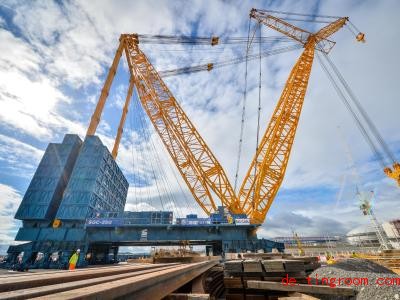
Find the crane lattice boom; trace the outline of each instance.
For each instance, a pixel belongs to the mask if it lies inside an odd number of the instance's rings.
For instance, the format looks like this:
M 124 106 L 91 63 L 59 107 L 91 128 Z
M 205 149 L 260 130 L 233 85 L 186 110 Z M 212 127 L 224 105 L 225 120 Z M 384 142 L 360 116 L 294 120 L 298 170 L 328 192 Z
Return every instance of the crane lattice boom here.
M 251 215 L 253 220 L 257 222 L 262 222 L 277 193 L 283 179 L 285 172 L 297 127 L 312 66 L 314 55 L 315 40 L 311 40 L 307 45 L 303 53 L 292 70 L 280 99 L 276 107 L 266 131 L 259 145 L 258 150 L 248 170 L 239 192 L 239 196 L 241 208 L 246 214 Z
M 262 223 L 278 191 L 284 176 L 302 108 L 311 71 L 315 49 L 327 53 L 335 44 L 326 38 L 341 28 L 348 18 L 339 18 L 314 34 L 297 27 L 277 18 L 252 9 L 251 16 L 260 22 L 290 37 L 304 45 L 304 50 L 290 74 L 272 117 L 237 196 L 234 191 L 222 167 L 146 56 L 139 48 L 139 36 L 135 34 L 122 34 L 118 48 L 88 129 L 87 135 L 95 134 L 120 58 L 124 51 L 128 63 L 131 79 L 113 151 L 113 158 L 117 156 L 119 144 L 133 88 L 135 86 L 144 109 L 195 199 L 207 214 L 214 212 L 216 207 L 213 197 L 218 197 L 223 205 L 233 213 L 245 213 L 253 223 Z
M 258 149 L 245 177 L 239 193 L 240 208 L 256 223 L 263 222 L 283 180 L 293 143 L 301 112 L 314 58 L 315 49 L 320 41 L 324 40 L 343 26 L 347 18 L 342 18 L 333 22 L 326 26 L 316 33 L 312 34 L 306 31 L 270 15 L 261 14 L 257 14 L 257 10 L 251 10 L 251 16 L 255 18 L 260 22 L 304 44 L 305 49 L 297 61 L 290 74 L 272 117 L 263 137 L 259 144 Z M 269 20 L 273 20 L 272 24 Z
M 235 213 L 239 213 L 235 193 L 223 169 L 194 126 L 145 55 L 138 47 L 138 40 L 136 35 L 121 35 L 121 43 L 125 43 L 125 50 L 131 75 L 134 79 L 139 95 L 140 101 L 167 149 L 199 204 L 208 214 L 215 210 L 216 206 L 209 190 L 212 190 L 225 206 Z

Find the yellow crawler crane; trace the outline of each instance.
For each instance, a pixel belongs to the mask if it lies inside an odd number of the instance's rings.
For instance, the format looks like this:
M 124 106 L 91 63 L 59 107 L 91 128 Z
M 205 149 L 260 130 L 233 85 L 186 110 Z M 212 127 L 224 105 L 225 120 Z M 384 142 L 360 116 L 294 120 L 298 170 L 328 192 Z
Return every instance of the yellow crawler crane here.
M 136 34 L 121 34 L 120 42 L 86 134 L 94 135 L 100 120 L 104 106 L 122 54 L 125 53 L 130 73 L 130 81 L 126 99 L 112 153 L 113 157 L 116 158 L 130 101 L 134 87 L 136 87 L 141 104 L 195 199 L 207 215 L 217 210 L 213 197 L 218 197 L 222 204 L 235 214 L 245 214 L 255 223 L 259 224 L 263 222 L 280 186 L 284 176 L 303 104 L 314 57 L 315 49 L 327 54 L 335 43 L 327 39 L 347 22 L 347 18 L 339 18 L 315 33 L 308 32 L 262 11 L 253 9 L 251 13 L 251 17 L 271 28 L 284 34 L 303 44 L 304 50 L 292 70 L 274 112 L 238 194 L 236 195 L 222 167 L 146 56 L 139 47 L 140 36 Z M 217 43 L 214 36 L 210 44 Z

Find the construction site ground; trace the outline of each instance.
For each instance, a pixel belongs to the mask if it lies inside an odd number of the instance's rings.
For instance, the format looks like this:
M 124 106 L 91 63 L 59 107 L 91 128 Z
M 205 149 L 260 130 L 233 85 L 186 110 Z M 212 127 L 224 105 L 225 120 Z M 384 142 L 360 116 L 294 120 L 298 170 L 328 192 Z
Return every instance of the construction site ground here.
M 335 264 L 319 268 L 309 275 L 312 278 L 318 277 L 319 278 L 325 277 L 330 278 L 350 278 L 354 281 L 351 287 L 357 290 L 357 294 L 356 299 L 360 300 L 369 299 L 399 299 L 400 295 L 399 275 L 384 267 L 369 260 L 356 258 L 351 258 L 339 262 Z M 364 279 L 365 277 L 368 281 L 368 285 L 355 284 L 355 280 Z M 321 297 L 321 299 L 343 299 L 338 296 Z M 339 285 L 338 280 L 334 281 L 340 286 L 347 286 L 343 280 Z
M 71 271 L 65 270 L 32 269 L 25 272 L 12 271 L 0 269 L 0 299 L 26 299 L 36 297 L 43 299 L 88 299 L 93 296 L 98 297 L 112 297 L 151 293 L 154 284 L 164 286 L 154 294 L 155 299 L 166 297 L 170 299 L 297 299 L 332 299 L 336 300 L 347 299 L 400 299 L 400 276 L 391 270 L 371 260 L 362 258 L 345 258 L 337 260 L 333 265 L 320 264 L 317 257 L 306 256 L 302 257 L 279 253 L 244 253 L 239 257 L 219 261 L 214 257 L 188 257 L 184 260 L 174 256 L 166 263 L 120 263 L 116 265 L 98 266 Z M 296 278 L 296 284 L 286 284 L 285 279 Z M 135 288 L 130 287 L 133 283 L 137 284 Z M 80 291 L 79 298 L 75 291 Z

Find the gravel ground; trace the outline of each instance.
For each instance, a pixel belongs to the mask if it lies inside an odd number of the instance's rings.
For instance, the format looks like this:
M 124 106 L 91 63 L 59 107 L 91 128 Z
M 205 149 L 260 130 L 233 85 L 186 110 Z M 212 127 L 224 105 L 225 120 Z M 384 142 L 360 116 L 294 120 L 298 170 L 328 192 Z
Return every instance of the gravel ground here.
M 390 270 L 371 261 L 360 259 L 348 259 L 333 265 L 319 268 L 309 275 L 311 278 L 315 278 L 317 274 L 319 280 L 323 277 L 332 278 L 336 278 L 336 283 L 338 286 L 338 278 L 350 278 L 354 281 L 354 278 L 368 278 L 368 285 L 357 285 L 357 282 L 351 285 L 347 285 L 343 282 L 341 282 L 340 286 L 349 286 L 359 291 L 356 298 L 358 300 L 368 300 L 372 299 L 383 300 L 400 300 L 400 275 L 394 273 Z M 397 278 L 399 282 L 394 281 L 394 283 L 380 286 L 376 283 L 377 278 Z M 321 298 L 322 299 L 332 299 L 336 300 L 341 299 L 348 299 L 343 297 L 330 296 Z
M 366 259 L 354 259 L 350 258 L 352 259 L 347 259 L 339 262 L 333 265 L 334 268 L 340 269 L 346 271 L 356 271 L 367 272 L 378 273 L 393 274 L 395 273 L 385 267 Z

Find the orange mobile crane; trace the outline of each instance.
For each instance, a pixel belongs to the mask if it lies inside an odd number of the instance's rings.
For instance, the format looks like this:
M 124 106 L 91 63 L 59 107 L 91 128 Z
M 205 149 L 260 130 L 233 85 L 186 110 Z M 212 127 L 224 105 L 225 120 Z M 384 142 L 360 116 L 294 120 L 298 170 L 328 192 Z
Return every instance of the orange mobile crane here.
M 259 22 L 303 44 L 304 50 L 292 70 L 287 81 L 269 124 L 260 143 L 237 196 L 222 167 L 155 69 L 139 46 L 140 38 L 139 34 L 121 34 L 119 46 L 117 50 L 88 129 L 87 135 L 94 135 L 99 122 L 121 55 L 125 53 L 130 73 L 130 83 L 112 154 L 116 158 L 133 88 L 136 87 L 140 101 L 158 134 L 195 199 L 203 210 L 209 215 L 217 209 L 213 196 L 219 198 L 222 204 L 235 214 L 246 214 L 254 224 L 262 224 L 283 180 L 299 120 L 310 75 L 315 50 L 328 53 L 334 45 L 328 38 L 345 24 L 348 18 L 338 18 L 315 33 L 309 32 L 271 15 L 265 11 L 253 9 L 249 16 Z M 358 40 L 363 40 L 363 35 L 359 34 Z

